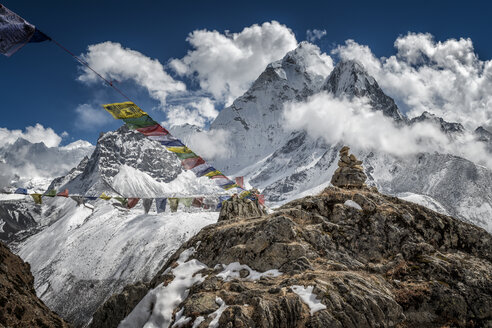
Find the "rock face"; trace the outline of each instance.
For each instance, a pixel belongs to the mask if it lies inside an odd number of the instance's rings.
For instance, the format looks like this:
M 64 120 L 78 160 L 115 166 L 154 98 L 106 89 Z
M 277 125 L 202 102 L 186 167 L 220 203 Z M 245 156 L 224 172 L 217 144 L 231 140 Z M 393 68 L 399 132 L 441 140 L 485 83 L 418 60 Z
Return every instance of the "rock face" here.
M 364 172 L 362 165 L 362 161 L 360 161 L 352 154 L 349 155 L 350 148 L 348 146 L 344 146 L 340 151 L 340 159 L 338 163 L 338 167 L 333 176 L 331 182 L 335 186 L 345 188 L 352 188 L 350 187 L 359 188 L 365 186 L 365 182 L 367 178 Z
M 286 204 L 271 214 L 253 218 L 232 218 L 204 228 L 201 232 L 181 247 L 146 287 L 149 291 L 140 305 L 131 311 L 143 297 L 142 284 L 128 287 L 123 294 L 113 295 L 94 317 L 91 327 L 114 327 L 129 314 L 134 315 L 144 306 L 141 325 L 155 316 L 165 318 L 165 313 L 159 311 L 159 304 L 174 304 L 167 315 L 170 327 L 179 320 L 182 327 L 207 327 L 216 323 L 218 327 L 441 327 L 492 327 L 492 236 L 482 229 L 409 202 L 381 194 L 370 188 L 347 188 L 329 187 L 317 196 L 309 196 Z M 203 266 L 196 281 L 182 297 L 176 299 L 161 291 L 175 287 L 181 267 L 198 264 Z M 192 254 L 185 263 L 182 257 L 185 253 Z
M 56 314 L 51 311 L 36 295 L 34 288 L 34 278 L 31 273 L 29 264 L 22 261 L 21 258 L 13 254 L 4 244 L 0 242 L 0 327 L 23 327 L 70 327 L 67 323 Z
M 234 195 L 232 198 L 223 202 L 221 210 L 218 221 L 228 220 L 236 218 L 245 218 L 260 217 L 266 213 L 260 205 L 255 201 L 248 199 L 244 198 L 242 199 Z

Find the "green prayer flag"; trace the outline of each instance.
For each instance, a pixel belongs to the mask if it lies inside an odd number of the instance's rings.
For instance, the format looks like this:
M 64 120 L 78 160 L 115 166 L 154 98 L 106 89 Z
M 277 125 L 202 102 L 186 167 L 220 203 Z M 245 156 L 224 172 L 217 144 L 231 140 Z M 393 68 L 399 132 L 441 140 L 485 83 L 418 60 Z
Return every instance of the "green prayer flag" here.
M 122 204 L 122 206 L 126 207 L 128 202 L 127 198 L 119 197 L 114 197 L 112 198 L 118 201 Z
M 192 204 L 193 198 L 181 198 L 180 200 L 180 204 L 181 203 L 187 208 L 189 208 Z
M 44 194 L 44 196 L 51 197 L 55 197 L 57 193 L 56 190 L 52 189 L 48 191 Z
M 168 198 L 169 205 L 171 210 L 171 212 L 176 212 L 178 208 L 179 202 L 180 200 L 177 198 Z
M 143 128 L 151 126 L 158 124 L 157 122 L 153 120 L 150 116 L 146 115 L 136 118 L 126 118 L 122 120 L 127 124 L 128 128 L 134 130 L 134 129 Z

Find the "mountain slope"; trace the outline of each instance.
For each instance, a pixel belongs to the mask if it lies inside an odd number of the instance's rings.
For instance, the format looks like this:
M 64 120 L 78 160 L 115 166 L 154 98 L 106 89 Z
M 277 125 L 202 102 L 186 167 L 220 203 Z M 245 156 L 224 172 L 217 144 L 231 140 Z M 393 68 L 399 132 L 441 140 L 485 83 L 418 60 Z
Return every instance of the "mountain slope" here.
M 113 296 L 97 313 L 91 327 L 140 327 L 146 324 L 161 327 L 181 326 L 194 327 L 434 327 L 451 326 L 455 327 L 484 326 L 492 324 L 492 236 L 484 230 L 412 203 L 378 193 L 373 188 L 347 189 L 329 187 L 317 196 L 311 196 L 288 203 L 271 214 L 258 217 L 229 219 L 205 228 L 177 251 L 150 283 L 128 286 L 123 294 Z
M 168 212 L 157 214 L 154 207 L 149 214 L 145 214 L 141 204 L 130 210 L 121 207 L 117 201 L 95 200 L 84 206 L 79 206 L 71 199 L 57 197 L 52 199 L 44 198 L 44 204 L 38 207 L 41 224 L 31 236 L 13 245 L 20 256 L 30 263 L 35 277 L 35 286 L 39 296 L 50 307 L 76 326 L 86 325 L 90 320 L 94 311 L 111 295 L 130 283 L 151 278 L 173 252 L 184 242 L 206 225 L 216 222 L 219 213 L 206 211 L 194 212 L 182 208 L 176 213 Z M 71 194 L 98 196 L 103 192 L 112 196 L 136 197 L 191 197 L 197 195 L 211 195 L 224 194 L 208 177 L 197 178 L 191 171 L 184 171 L 176 155 L 166 150 L 162 145 L 122 126 L 119 130 L 102 134 L 93 153 L 65 176 L 54 180 L 50 187 L 62 190 L 68 188 Z

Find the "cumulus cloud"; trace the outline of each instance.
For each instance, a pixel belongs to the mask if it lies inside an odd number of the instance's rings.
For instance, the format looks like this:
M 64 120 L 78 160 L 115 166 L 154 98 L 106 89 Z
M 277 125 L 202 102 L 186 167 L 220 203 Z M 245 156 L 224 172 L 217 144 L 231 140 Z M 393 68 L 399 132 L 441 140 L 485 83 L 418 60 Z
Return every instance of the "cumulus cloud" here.
M 331 94 L 323 93 L 311 97 L 305 102 L 295 102 L 286 104 L 284 110 L 285 125 L 287 129 L 297 130 L 302 129 L 307 131 L 312 136 L 316 138 L 321 137 L 331 144 L 342 141 L 347 144 L 354 145 L 361 149 L 382 151 L 398 156 L 404 156 L 424 152 L 436 152 L 454 154 L 485 165 L 492 169 L 492 158 L 485 149 L 485 145 L 476 142 L 475 138 L 470 132 L 451 138 L 440 130 L 438 126 L 427 122 L 416 123 L 410 126 L 404 126 L 396 125 L 392 119 L 385 116 L 379 111 L 373 110 L 365 98 L 344 99 L 334 98 Z
M 10 130 L 6 128 L 0 128 L 0 147 L 13 143 L 19 138 L 22 138 L 34 143 L 44 142 L 45 145 L 49 147 L 54 147 L 59 145 L 63 138 L 55 132 L 52 128 L 46 128 L 38 123 L 34 126 L 29 126 L 25 128 L 25 132 L 19 129 L 14 130 Z
M 76 123 L 76 127 L 80 129 L 84 129 L 89 130 L 96 129 L 110 122 L 111 121 L 111 117 L 106 111 L 101 108 L 95 108 L 89 104 L 80 104 L 75 110 L 77 116 Z
M 183 82 L 174 80 L 169 74 L 165 72 L 164 67 L 157 59 L 152 59 L 137 51 L 123 47 L 118 43 L 109 41 L 89 46 L 87 52 L 81 56 L 90 66 L 104 77 L 109 80 L 123 81 L 130 80 L 143 87 L 148 91 L 150 96 L 164 105 L 169 94 L 186 90 L 186 86 Z M 83 82 L 92 83 L 100 80 L 91 70 L 81 65 L 82 73 L 77 79 Z
M 187 142 L 189 146 L 193 151 L 201 156 L 205 159 L 208 160 L 226 158 L 231 155 L 231 147 L 229 142 L 231 135 L 229 131 L 221 129 L 216 130 L 198 132 L 193 134 L 192 134 L 187 137 Z
M 178 75 L 196 78 L 202 89 L 212 94 L 215 99 L 224 101 L 229 104 L 248 89 L 250 85 L 266 67 L 270 63 L 283 57 L 287 52 L 297 47 L 297 41 L 292 30 L 276 21 L 272 21 L 259 25 L 255 24 L 245 28 L 240 33 L 232 33 L 228 31 L 221 33 L 217 31 L 201 30 L 196 30 L 189 34 L 187 40 L 193 48 L 183 58 L 170 60 L 170 65 Z
M 207 123 L 214 119 L 219 113 L 215 108 L 214 102 L 209 98 L 201 98 L 201 99 L 184 104 L 172 106 L 169 106 L 167 110 L 167 120 L 166 125 L 178 125 L 189 124 L 197 126 L 201 128 L 205 127 Z
M 309 28 L 306 32 L 306 39 L 310 42 L 314 42 L 320 39 L 326 35 L 328 31 L 324 30 L 320 30 L 316 29 L 311 30 Z
M 343 59 L 356 59 L 364 65 L 370 74 L 374 76 L 386 93 L 394 98 L 398 105 L 411 117 L 417 116 L 426 110 L 447 120 L 460 122 L 470 129 L 480 126 L 492 127 L 492 113 L 490 109 L 492 105 L 492 61 L 484 61 L 479 59 L 469 38 L 449 39 L 443 42 L 434 40 L 431 34 L 415 33 L 409 33 L 404 36 L 400 36 L 395 42 L 396 54 L 387 58 L 376 58 L 368 46 L 361 45 L 352 40 L 347 40 L 344 45 L 339 46 L 331 52 Z

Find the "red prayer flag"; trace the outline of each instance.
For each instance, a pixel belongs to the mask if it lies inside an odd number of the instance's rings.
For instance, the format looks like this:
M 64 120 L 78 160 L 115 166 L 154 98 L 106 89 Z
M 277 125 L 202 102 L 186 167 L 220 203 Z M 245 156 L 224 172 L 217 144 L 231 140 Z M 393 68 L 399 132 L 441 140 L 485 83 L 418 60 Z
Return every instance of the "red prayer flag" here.
M 137 205 L 138 201 L 139 203 L 140 198 L 128 198 L 127 207 L 128 208 L 130 209 Z
M 202 207 L 203 201 L 204 198 L 202 197 L 196 197 L 198 198 L 194 198 L 192 204 L 193 207 Z
M 217 176 L 212 176 L 211 179 L 217 179 L 222 178 L 220 179 L 225 179 L 229 180 L 226 176 L 222 175 L 215 175 Z
M 58 193 L 57 196 L 65 197 L 69 197 L 69 193 L 68 189 L 66 189 L 63 191 Z
M 193 157 L 191 158 L 187 158 L 182 160 L 182 164 L 183 166 L 186 170 L 190 170 L 193 168 L 198 166 L 199 165 L 205 164 L 205 161 L 200 157 Z
M 237 185 L 244 189 L 244 177 L 242 176 L 238 177 L 235 177 L 235 181 Z
M 170 133 L 164 128 L 158 124 L 147 127 L 139 128 L 136 130 L 147 136 L 155 136 L 166 135 Z
M 265 198 L 263 194 L 258 194 L 260 195 L 257 195 L 258 199 L 258 202 L 262 205 L 266 204 L 265 203 Z

